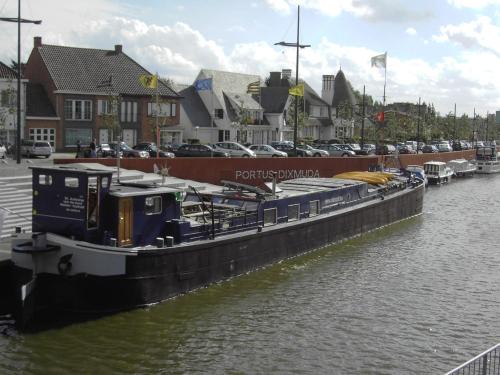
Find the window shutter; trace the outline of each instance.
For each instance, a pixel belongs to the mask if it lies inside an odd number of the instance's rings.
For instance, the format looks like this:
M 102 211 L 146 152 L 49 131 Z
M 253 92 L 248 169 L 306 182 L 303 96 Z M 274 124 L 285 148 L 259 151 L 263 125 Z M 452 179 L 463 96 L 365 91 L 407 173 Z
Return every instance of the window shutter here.
M 176 103 L 172 103 L 171 106 L 171 116 L 174 117 L 176 116 L 176 107 L 177 107 Z
M 101 115 L 105 113 L 104 108 L 104 101 L 99 99 L 98 102 L 98 109 L 97 114 L 100 115 Z
M 133 117 L 132 121 L 134 122 L 137 122 L 137 114 L 138 104 L 137 102 L 133 102 L 133 112 L 132 119 Z
M 120 120 L 121 122 L 125 122 L 126 106 L 126 102 L 122 102 L 121 105 L 121 115 Z

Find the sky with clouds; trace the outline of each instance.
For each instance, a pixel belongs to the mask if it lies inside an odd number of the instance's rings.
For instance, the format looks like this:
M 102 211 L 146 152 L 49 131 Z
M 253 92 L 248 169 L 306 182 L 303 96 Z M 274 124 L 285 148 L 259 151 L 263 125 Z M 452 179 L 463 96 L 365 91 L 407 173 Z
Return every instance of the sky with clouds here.
M 122 44 L 125 52 L 148 70 L 170 78 L 179 83 L 192 83 L 201 68 L 261 75 L 264 79 L 270 72 L 290 68 L 295 71 L 295 49 L 273 45 L 278 41 L 296 42 L 297 7 L 300 3 L 300 42 L 312 46 L 300 51 L 299 75 L 321 94 L 322 75 L 336 74 L 340 67 L 356 89 L 362 91 L 365 84 L 367 93 L 381 101 L 383 93 L 384 69 L 371 68 L 370 57 L 387 52 L 387 102 L 417 102 L 420 96 L 425 103 L 433 103 L 438 111 L 444 114 L 452 111 L 456 102 L 457 114 L 477 112 L 482 115 L 500 110 L 500 0 L 299 0 L 144 0 L 140 2 L 129 0 L 88 0 L 84 1 L 50 0 L 22 0 L 22 18 L 41 19 L 43 25 L 22 24 L 22 61 L 26 60 L 32 47 L 34 36 L 42 36 L 43 43 L 89 48 L 112 49 L 115 44 Z M 0 22 L 0 61 L 17 60 L 17 27 L 14 23 Z M 0 17 L 17 17 L 17 0 L 0 0 Z

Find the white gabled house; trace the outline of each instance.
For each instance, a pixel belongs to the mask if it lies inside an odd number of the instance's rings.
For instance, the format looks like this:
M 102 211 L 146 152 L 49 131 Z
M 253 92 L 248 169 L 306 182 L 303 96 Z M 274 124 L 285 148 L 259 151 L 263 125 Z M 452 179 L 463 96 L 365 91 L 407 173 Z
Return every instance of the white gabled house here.
M 0 144 L 10 144 L 14 145 L 16 141 L 17 127 L 17 72 L 0 61 Z M 21 134 L 24 134 L 25 121 L 26 83 L 29 82 L 25 79 L 21 79 Z

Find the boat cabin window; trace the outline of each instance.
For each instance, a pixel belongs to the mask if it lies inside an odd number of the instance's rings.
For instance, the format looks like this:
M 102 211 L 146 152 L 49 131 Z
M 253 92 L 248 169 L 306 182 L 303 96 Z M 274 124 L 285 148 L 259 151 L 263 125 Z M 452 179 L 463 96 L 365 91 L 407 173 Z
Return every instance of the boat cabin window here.
M 299 204 L 295 204 L 293 205 L 289 205 L 288 208 L 288 221 L 295 221 L 299 219 Z
M 99 213 L 98 215 L 99 209 L 99 178 L 96 176 L 88 176 L 88 192 L 87 223 L 87 228 L 96 228 L 98 225 Z
M 268 226 L 276 224 L 277 218 L 277 209 L 275 208 L 271 208 L 269 209 L 265 209 L 264 212 L 264 226 Z
M 309 216 L 315 216 L 319 214 L 319 201 L 317 200 L 313 201 L 310 201 L 309 208 Z
M 79 181 L 78 177 L 65 177 L 65 187 L 74 188 L 78 188 L 79 186 Z
M 109 184 L 109 182 L 110 178 L 108 177 L 103 177 L 101 180 L 102 188 L 108 188 Z
M 52 177 L 51 175 L 41 174 L 39 176 L 39 184 L 42 185 L 52 185 Z
M 151 197 L 146 197 L 145 202 L 145 206 L 144 211 L 146 215 L 153 215 L 161 213 L 162 209 L 162 203 L 161 196 L 153 196 Z

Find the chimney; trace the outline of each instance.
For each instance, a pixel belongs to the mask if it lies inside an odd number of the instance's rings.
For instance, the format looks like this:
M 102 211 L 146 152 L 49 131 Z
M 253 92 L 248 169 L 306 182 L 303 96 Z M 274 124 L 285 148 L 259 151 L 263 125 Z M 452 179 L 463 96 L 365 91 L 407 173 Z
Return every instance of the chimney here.
M 270 72 L 270 76 L 269 85 L 271 87 L 278 87 L 280 86 L 281 74 L 280 72 Z
M 119 45 L 115 45 L 114 48 L 115 53 L 118 54 L 122 53 L 122 45 L 118 44 Z
M 282 79 L 290 79 L 292 75 L 292 70 L 290 69 L 282 69 Z
M 333 101 L 334 89 L 334 80 L 335 76 L 333 75 L 323 75 L 322 90 L 321 96 L 323 100 L 330 104 L 331 105 Z
M 42 37 L 38 36 L 35 36 L 34 39 L 34 48 L 41 47 L 42 45 Z

